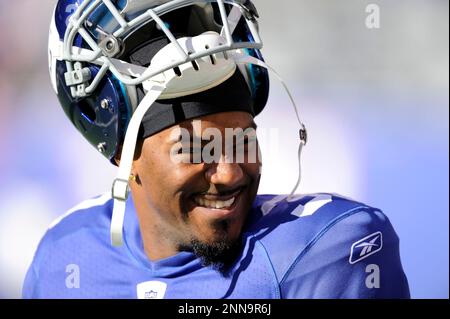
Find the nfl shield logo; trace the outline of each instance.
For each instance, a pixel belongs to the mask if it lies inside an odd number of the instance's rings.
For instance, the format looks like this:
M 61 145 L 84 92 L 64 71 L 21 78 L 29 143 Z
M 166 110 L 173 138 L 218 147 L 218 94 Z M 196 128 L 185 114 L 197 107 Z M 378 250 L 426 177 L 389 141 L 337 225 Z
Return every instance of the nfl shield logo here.
M 137 285 L 137 298 L 140 299 L 163 299 L 167 288 L 167 284 L 163 282 L 159 281 L 147 281 L 149 282 L 144 282 Z

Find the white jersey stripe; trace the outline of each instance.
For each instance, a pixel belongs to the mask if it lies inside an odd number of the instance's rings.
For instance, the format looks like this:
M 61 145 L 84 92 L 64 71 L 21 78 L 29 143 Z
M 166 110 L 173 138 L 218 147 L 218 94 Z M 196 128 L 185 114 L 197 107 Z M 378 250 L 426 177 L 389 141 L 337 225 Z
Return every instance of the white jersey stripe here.
M 82 210 L 96 206 L 100 206 L 105 204 L 106 202 L 112 198 L 111 196 L 111 192 L 107 192 L 96 198 L 90 199 L 82 202 L 54 220 L 50 225 L 48 229 L 50 230 L 58 224 L 65 218 L 73 213 L 77 211 Z

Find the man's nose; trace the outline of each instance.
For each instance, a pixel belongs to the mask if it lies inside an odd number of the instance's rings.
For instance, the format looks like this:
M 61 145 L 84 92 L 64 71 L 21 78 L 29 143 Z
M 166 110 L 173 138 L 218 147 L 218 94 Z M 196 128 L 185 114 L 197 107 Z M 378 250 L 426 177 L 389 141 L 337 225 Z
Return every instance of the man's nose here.
M 243 171 L 239 163 L 229 161 L 227 162 L 222 155 L 219 162 L 211 165 L 206 172 L 206 177 L 209 182 L 216 185 L 223 185 L 234 186 L 243 181 L 244 175 Z

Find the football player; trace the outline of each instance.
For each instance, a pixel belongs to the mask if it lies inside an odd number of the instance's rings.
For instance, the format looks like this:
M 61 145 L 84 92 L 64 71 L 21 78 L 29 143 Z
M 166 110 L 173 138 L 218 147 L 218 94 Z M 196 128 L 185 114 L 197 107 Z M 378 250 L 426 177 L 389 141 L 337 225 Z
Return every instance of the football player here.
M 254 120 L 265 108 L 269 91 L 268 67 L 261 54 L 262 43 L 258 31 L 258 13 L 251 0 L 58 0 L 50 26 L 49 55 L 51 81 L 63 110 L 77 130 L 111 163 L 118 166 L 117 178 L 112 182 L 112 191 L 81 203 L 52 224 L 41 241 L 26 277 L 22 294 L 27 298 L 409 298 L 408 284 L 399 258 L 399 240 L 388 219 L 380 210 L 335 194 L 283 195 L 256 195 L 262 170 Z M 306 131 L 297 112 L 300 131 L 299 155 L 306 140 Z

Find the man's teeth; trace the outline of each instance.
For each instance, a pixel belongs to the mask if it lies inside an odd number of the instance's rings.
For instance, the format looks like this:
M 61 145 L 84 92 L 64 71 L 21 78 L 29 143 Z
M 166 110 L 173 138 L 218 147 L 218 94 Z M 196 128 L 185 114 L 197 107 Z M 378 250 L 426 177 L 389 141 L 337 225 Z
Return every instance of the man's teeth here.
M 235 201 L 235 197 L 232 198 L 226 201 L 222 201 L 216 200 L 218 201 L 209 200 L 203 199 L 205 198 L 196 197 L 195 200 L 196 204 L 207 208 L 218 209 L 227 208 L 231 206 L 234 202 Z

